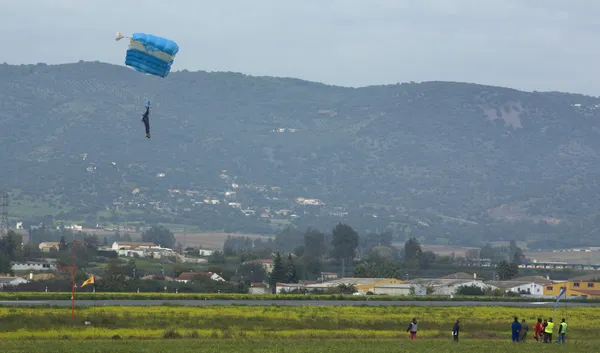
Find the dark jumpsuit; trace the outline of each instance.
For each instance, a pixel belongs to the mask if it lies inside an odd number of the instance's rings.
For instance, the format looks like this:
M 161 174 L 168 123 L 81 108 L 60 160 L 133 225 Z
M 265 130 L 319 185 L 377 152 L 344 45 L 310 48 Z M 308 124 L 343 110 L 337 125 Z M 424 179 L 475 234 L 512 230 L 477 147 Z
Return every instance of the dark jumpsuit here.
M 150 134 L 149 115 L 149 106 L 146 107 L 146 111 L 143 115 L 142 122 L 143 122 L 145 126 L 146 136 L 148 138 L 150 138 Z

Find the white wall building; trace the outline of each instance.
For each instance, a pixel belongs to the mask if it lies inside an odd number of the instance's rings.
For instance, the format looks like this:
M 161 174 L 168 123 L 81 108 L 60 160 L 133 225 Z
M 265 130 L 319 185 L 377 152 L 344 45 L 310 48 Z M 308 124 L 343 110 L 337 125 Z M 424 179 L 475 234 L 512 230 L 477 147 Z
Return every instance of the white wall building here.
M 492 281 L 487 283 L 505 291 L 506 292 L 519 293 L 523 292 L 528 295 L 537 296 L 543 296 L 544 291 L 543 290 L 544 286 L 548 282 L 524 281 L 510 280 L 508 281 Z
M 214 251 L 212 250 L 200 249 L 199 252 L 199 256 L 210 256 L 212 255 Z
M 22 262 L 12 262 L 11 267 L 13 271 L 56 271 L 56 264 L 44 261 L 24 261 Z
M 405 296 L 414 295 L 426 295 L 426 287 L 418 284 L 398 283 L 393 284 L 387 284 L 376 286 L 375 285 L 373 293 L 376 295 Z M 413 289 L 414 287 L 414 294 L 410 294 Z
M 16 286 L 20 284 L 27 283 L 29 282 L 24 278 L 22 277 L 16 277 L 0 276 L 0 288 L 7 286 Z

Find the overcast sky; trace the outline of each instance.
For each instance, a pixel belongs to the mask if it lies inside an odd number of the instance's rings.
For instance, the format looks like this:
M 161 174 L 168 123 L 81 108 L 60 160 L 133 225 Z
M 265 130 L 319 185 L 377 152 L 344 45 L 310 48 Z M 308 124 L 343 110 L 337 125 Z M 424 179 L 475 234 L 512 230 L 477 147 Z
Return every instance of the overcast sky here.
M 94 60 L 123 65 L 127 42 L 114 42 L 114 33 L 119 31 L 126 35 L 136 32 L 146 32 L 176 40 L 181 48 L 173 66 L 175 70 L 233 71 L 253 75 L 286 76 L 345 86 L 360 86 L 412 81 L 447 80 L 497 85 L 529 90 L 555 90 L 600 95 L 600 38 L 600 1 L 589 0 L 254 0 L 4 0 L 0 2 L 0 29 L 4 44 L 0 54 L 0 61 L 12 64 L 45 62 L 50 64 Z

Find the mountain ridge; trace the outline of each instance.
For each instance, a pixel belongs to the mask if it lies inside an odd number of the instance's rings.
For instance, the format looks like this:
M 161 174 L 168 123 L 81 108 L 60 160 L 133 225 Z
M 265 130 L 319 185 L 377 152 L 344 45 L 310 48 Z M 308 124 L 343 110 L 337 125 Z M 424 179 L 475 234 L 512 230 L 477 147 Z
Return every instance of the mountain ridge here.
M 594 218 L 600 145 L 598 125 L 600 98 L 572 93 L 526 91 L 487 85 L 441 81 L 391 84 L 353 88 L 316 83 L 299 79 L 249 75 L 228 72 L 174 71 L 165 79 L 146 76 L 121 66 L 94 62 L 72 64 L 0 65 L 0 144 L 0 161 L 6 166 L 1 173 L 3 188 L 27 190 L 33 195 L 52 194 L 61 195 L 61 203 L 99 213 L 138 186 L 156 197 L 167 189 L 227 188 L 220 176 L 222 169 L 239 182 L 281 187 L 281 198 L 311 197 L 324 199 L 329 204 L 361 215 L 374 212 L 373 205 L 382 206 L 388 216 L 425 212 L 480 223 L 492 223 L 494 219 L 589 223 Z M 146 141 L 140 119 L 145 100 L 152 100 L 151 127 L 152 139 Z M 264 205 L 257 195 L 245 196 L 244 205 Z M 158 179 L 155 175 L 166 172 L 168 177 Z M 131 214 L 123 220 L 135 220 Z M 201 210 L 195 217 L 203 218 Z

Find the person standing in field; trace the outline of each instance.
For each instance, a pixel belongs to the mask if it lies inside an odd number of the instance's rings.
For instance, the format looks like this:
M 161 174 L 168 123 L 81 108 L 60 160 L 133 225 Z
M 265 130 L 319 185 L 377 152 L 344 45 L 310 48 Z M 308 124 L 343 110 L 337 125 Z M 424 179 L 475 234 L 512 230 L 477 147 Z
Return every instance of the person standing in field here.
M 539 342 L 542 342 L 544 329 L 542 323 L 542 319 L 538 317 L 536 325 L 534 327 L 534 339 Z
M 567 323 L 566 323 L 564 318 L 563 318 L 561 323 L 559 326 L 558 334 L 558 338 L 557 343 L 565 343 L 565 337 L 567 329 Z
M 521 329 L 521 325 L 518 320 L 518 317 L 515 316 L 511 327 L 512 329 L 512 341 L 516 343 L 520 342 L 519 341 L 519 337 Z
M 552 339 L 554 324 L 552 318 L 549 318 L 547 324 L 547 325 L 545 328 L 545 338 L 544 343 L 552 343 Z
M 525 319 L 522 319 L 521 326 L 521 328 L 519 340 L 520 342 L 524 342 L 527 336 L 528 332 L 528 324 L 527 324 Z
M 413 340 L 416 338 L 418 326 L 417 328 L 417 322 L 416 318 L 413 318 L 408 327 L 407 332 L 410 332 L 410 339 Z
M 547 340 L 546 328 L 548 324 L 547 318 L 546 320 L 545 318 L 542 325 L 543 333 L 543 343 L 548 343 Z
M 458 342 L 459 334 L 460 329 L 459 320 L 456 320 L 456 321 L 453 327 L 452 332 L 453 336 L 453 340 L 456 342 Z

